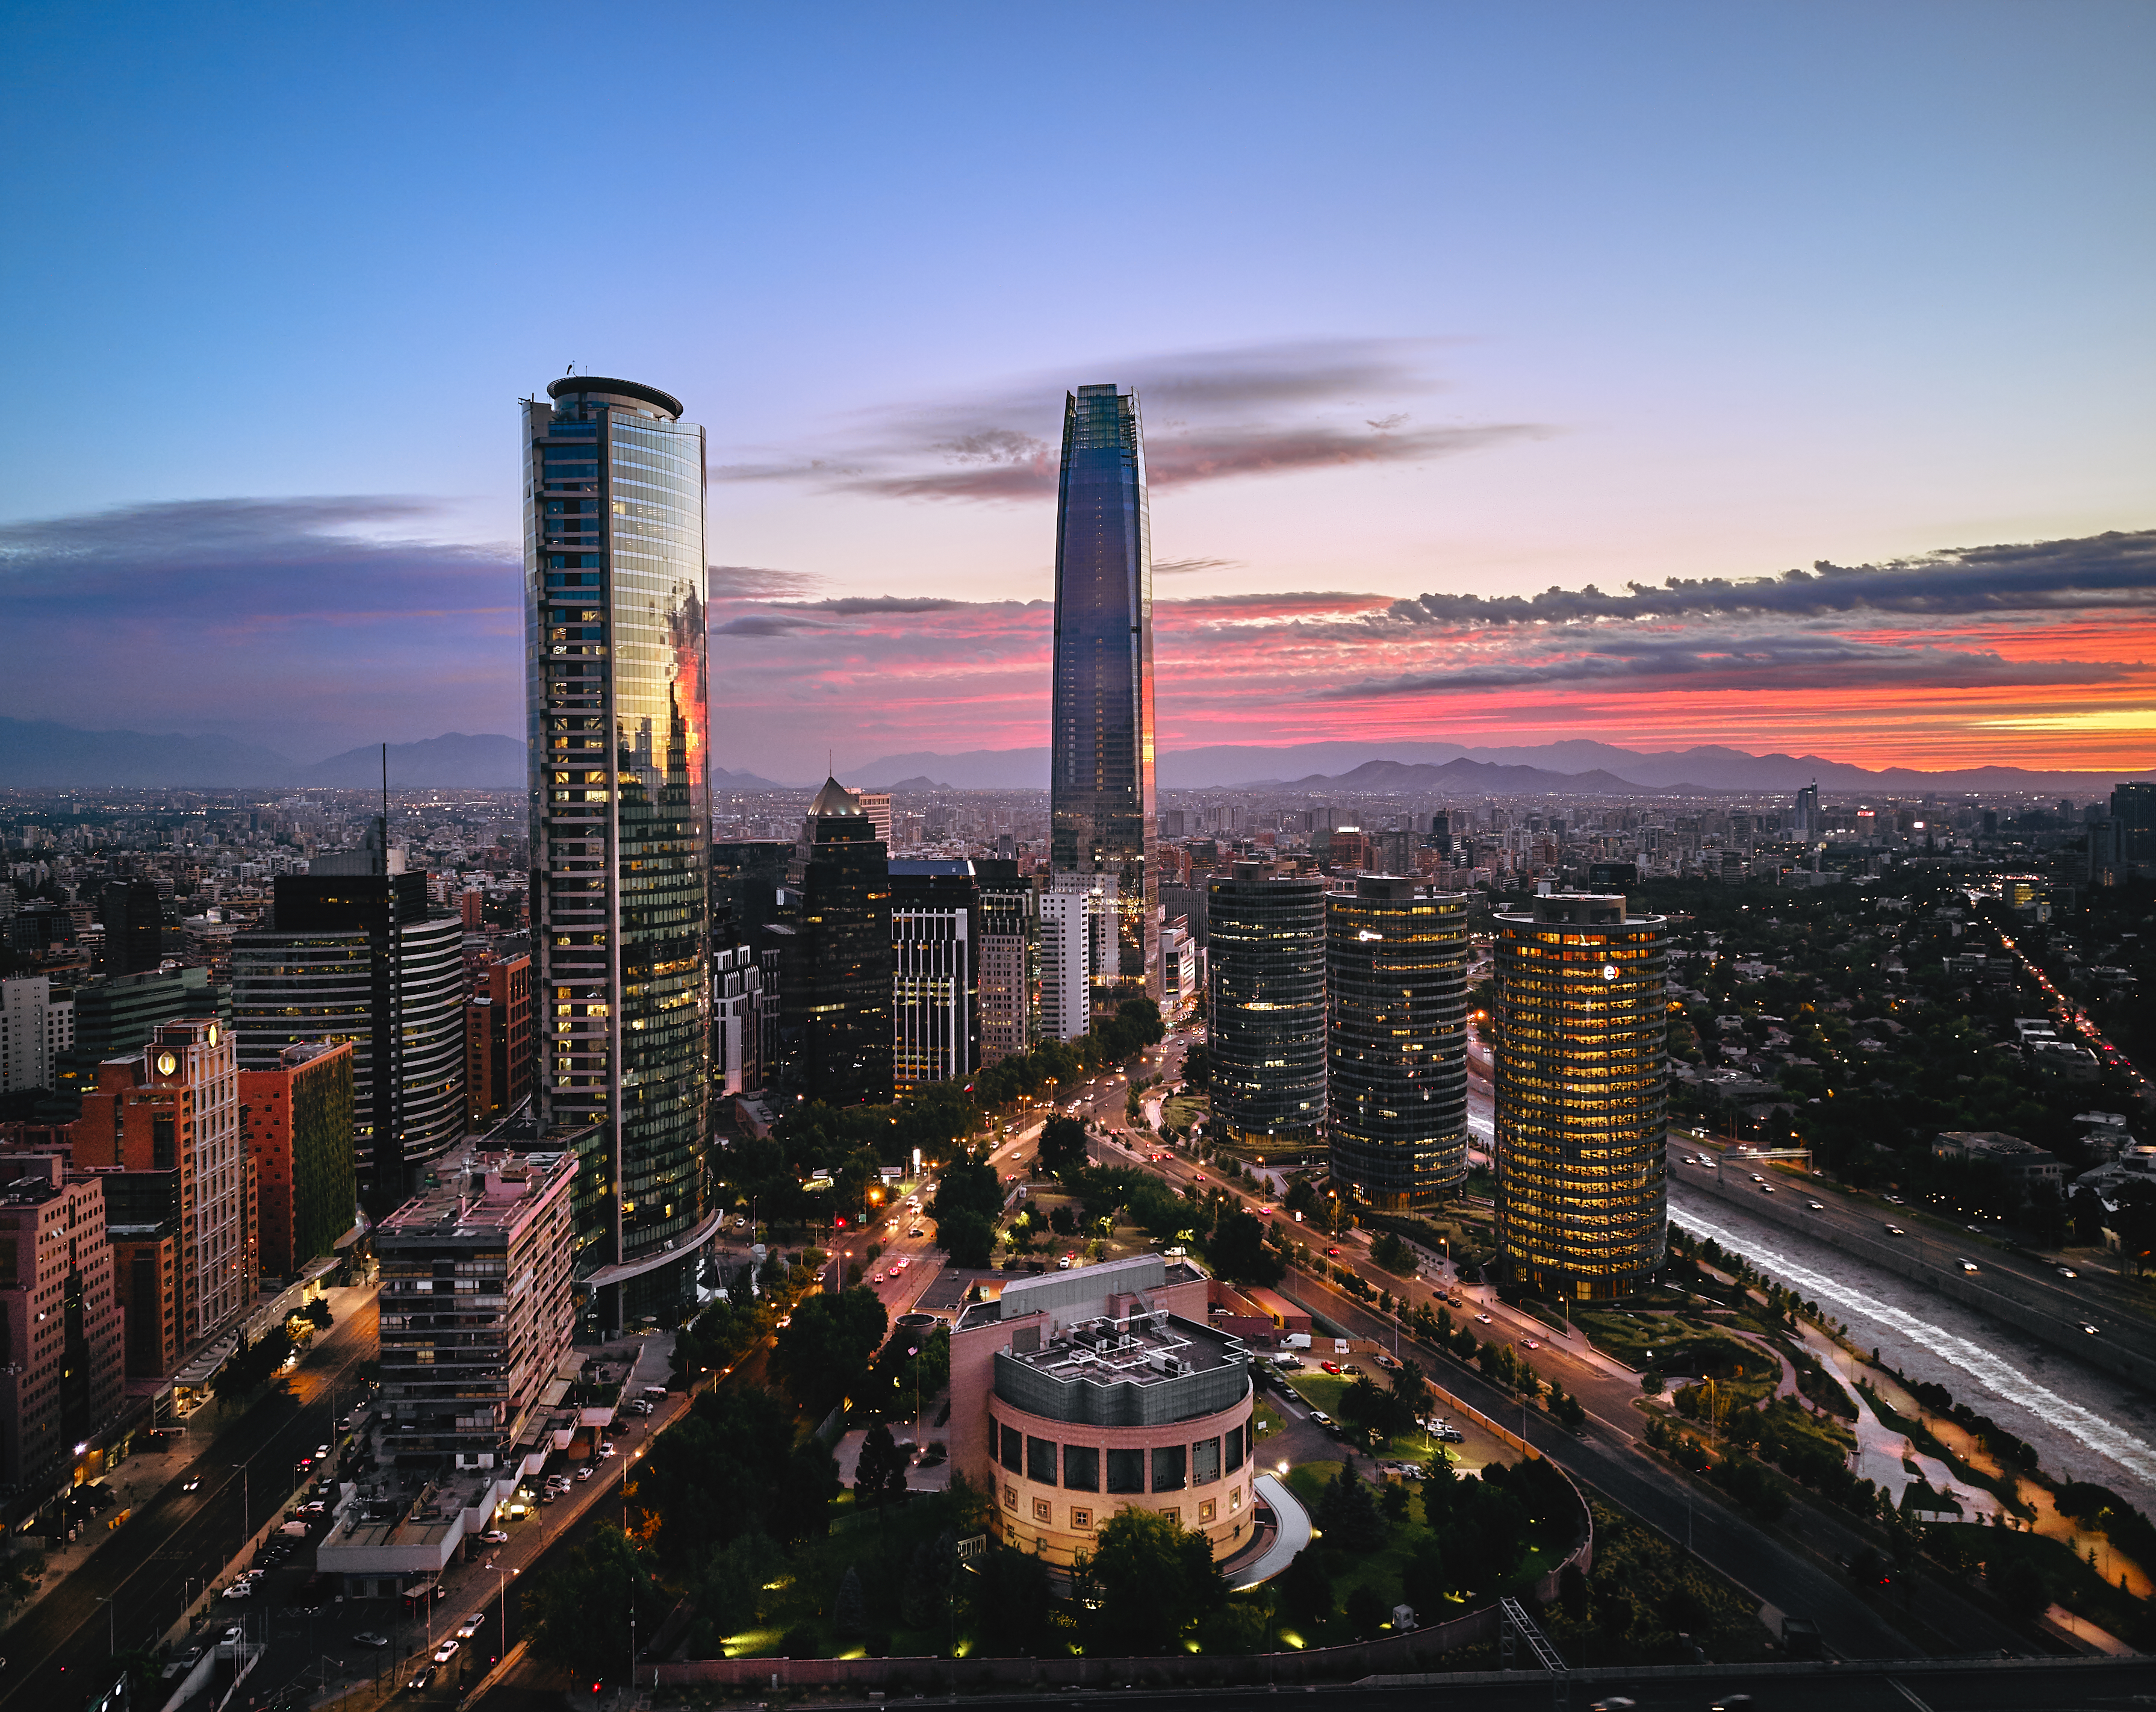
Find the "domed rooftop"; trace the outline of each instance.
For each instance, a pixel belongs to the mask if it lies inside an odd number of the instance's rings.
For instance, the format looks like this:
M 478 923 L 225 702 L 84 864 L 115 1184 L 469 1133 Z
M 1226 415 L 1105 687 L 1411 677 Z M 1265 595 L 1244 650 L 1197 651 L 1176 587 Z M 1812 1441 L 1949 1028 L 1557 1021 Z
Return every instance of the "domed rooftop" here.
M 838 783 L 834 777 L 827 777 L 827 780 L 810 805 L 808 814 L 814 817 L 838 816 L 860 816 L 864 812 L 858 796 Z

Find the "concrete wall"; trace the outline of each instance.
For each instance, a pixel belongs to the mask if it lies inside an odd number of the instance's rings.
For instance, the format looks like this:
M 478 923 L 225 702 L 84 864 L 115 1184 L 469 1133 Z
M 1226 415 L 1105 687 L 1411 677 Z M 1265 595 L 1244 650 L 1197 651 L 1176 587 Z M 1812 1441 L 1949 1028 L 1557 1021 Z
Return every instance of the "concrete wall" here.
M 1812 1217 L 1792 1195 L 1763 1196 L 1748 1182 L 1742 1190 L 1723 1182 L 1723 1170 L 1687 1176 L 1686 1185 L 1741 1208 L 1757 1219 L 1786 1226 L 2008 1324 L 2085 1362 L 2144 1387 L 2156 1387 L 2156 1361 L 2102 1337 L 2090 1337 L 2072 1323 L 2005 1296 L 1976 1278 L 1927 1264 L 1913 1252 L 1884 1237 L 1876 1240 L 1838 1230 L 1826 1221 Z M 1789 1178 L 1789 1187 L 1794 1190 L 1803 1179 Z

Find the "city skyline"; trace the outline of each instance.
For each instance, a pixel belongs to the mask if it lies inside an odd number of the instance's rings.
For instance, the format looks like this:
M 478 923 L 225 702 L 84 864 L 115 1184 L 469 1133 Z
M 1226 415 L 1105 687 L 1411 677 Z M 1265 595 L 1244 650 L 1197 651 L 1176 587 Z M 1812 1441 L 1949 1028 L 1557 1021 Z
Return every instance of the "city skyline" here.
M 2130 81 L 2156 28 L 2144 9 L 2087 4 L 2044 15 L 1988 5 L 1740 16 L 1676 7 L 1622 19 L 1570 6 L 1537 20 L 1441 8 L 1247 33 L 1206 8 L 1152 19 L 1143 63 L 1048 38 L 1045 21 L 850 18 L 825 42 L 796 20 L 685 18 L 591 42 L 567 12 L 538 8 L 515 43 L 454 16 L 423 63 L 344 19 L 131 20 L 125 31 L 56 15 L 19 32 L 7 121 L 19 238 L 0 300 L 38 338 L 19 371 L 41 406 L 8 425 L 0 545 L 30 703 L 64 724 L 273 738 L 323 755 L 371 741 L 516 729 L 516 530 L 499 411 L 540 369 L 661 375 L 712 429 L 712 672 L 725 767 L 808 779 L 819 756 L 1010 746 L 1046 719 L 1056 401 L 1089 375 L 1113 374 L 1149 400 L 1162 748 L 1301 735 L 1614 741 L 1818 750 L 1861 763 L 2133 766 L 2156 736 L 2150 640 L 2148 228 L 2140 175 L 2156 124 Z M 623 185 L 573 153 L 541 185 L 515 135 L 531 83 L 568 50 L 714 127 Z M 1082 105 L 1108 69 L 1155 121 L 1121 229 L 1147 261 L 1106 290 L 1065 260 L 1069 216 L 1038 184 L 1082 173 L 1088 141 L 1048 116 Z M 497 290 L 557 208 L 603 193 L 621 216 L 676 234 L 675 270 L 619 271 L 577 297 Z M 1482 600 L 1771 578 L 1771 602 L 1548 603 L 1513 623 Z M 424 364 L 430 404 L 389 435 L 342 404 Z M 1892 568 L 1793 598 L 1783 574 L 1820 563 Z M 123 431 L 182 400 L 187 434 Z M 1250 134 L 1252 103 L 1293 118 Z

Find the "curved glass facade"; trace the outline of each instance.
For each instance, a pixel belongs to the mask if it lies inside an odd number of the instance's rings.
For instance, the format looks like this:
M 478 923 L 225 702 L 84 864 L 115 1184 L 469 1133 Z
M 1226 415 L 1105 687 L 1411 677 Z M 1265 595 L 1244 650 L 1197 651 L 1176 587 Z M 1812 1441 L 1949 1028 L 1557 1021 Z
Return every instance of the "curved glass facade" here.
M 1093 1010 L 1110 1015 L 1124 998 L 1161 995 L 1158 939 L 1150 532 L 1142 424 L 1138 397 L 1107 384 L 1081 387 L 1066 399 L 1058 514 L 1051 741 L 1051 871 L 1059 873 L 1106 874 L 1116 878 L 1118 930 L 1113 955 L 1102 954 L 1093 970 Z
M 1239 869 L 1235 878 L 1210 882 L 1208 901 L 1209 979 L 1209 1056 L 1213 1074 L 1213 1128 L 1232 1142 L 1259 1145 L 1315 1139 L 1327 1113 L 1325 979 L 1326 903 L 1324 881 L 1315 877 L 1262 878 L 1255 869 Z
M 598 1198 L 608 1228 L 579 1250 L 634 1272 L 639 1283 L 624 1312 L 660 1312 L 690 1299 L 693 1268 L 685 1262 L 649 1273 L 635 1265 L 702 1241 L 710 1026 L 705 479 L 703 429 L 678 420 L 678 403 L 638 383 L 579 377 L 558 381 L 525 407 L 527 701 L 531 776 L 535 1002 L 542 1043 L 536 1098 L 542 1128 L 602 1123 L 613 1139 Z
M 1410 879 L 1364 875 L 1353 893 L 1333 892 L 1327 899 L 1327 1116 L 1332 1175 L 1380 1207 L 1403 1209 L 1430 1205 L 1465 1180 L 1466 1172 L 1466 1041 L 1467 943 L 1466 897 L 1425 893 Z
M 1536 1290 L 1586 1300 L 1625 1296 L 1644 1286 L 1665 1257 L 1666 1236 L 1666 918 L 1627 915 L 1623 897 L 1559 894 L 1535 899 L 1532 914 L 1496 917 L 1496 1134 L 1498 1242 L 1513 1276 Z

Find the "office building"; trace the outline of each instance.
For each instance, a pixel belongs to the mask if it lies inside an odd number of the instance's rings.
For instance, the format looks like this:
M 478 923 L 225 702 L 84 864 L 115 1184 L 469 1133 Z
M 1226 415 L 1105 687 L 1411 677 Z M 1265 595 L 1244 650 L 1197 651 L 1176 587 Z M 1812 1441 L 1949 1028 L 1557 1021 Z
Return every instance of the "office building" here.
M 124 1387 L 121 1311 L 115 1291 L 102 1186 L 94 1177 L 69 1169 L 61 1155 L 0 1157 L 0 1487 L 10 1498 L 10 1510 L 72 1484 L 74 1463 L 118 1419 Z
M 1233 1144 L 1262 1152 L 1315 1147 L 1326 1116 L 1326 882 L 1316 876 L 1276 875 L 1260 864 L 1238 864 L 1230 877 L 1213 879 L 1209 887 L 1209 1052 L 1213 1077 L 1211 1134 Z
M 310 1262 L 331 1254 L 338 1241 L 355 1228 L 357 1191 L 355 1144 L 355 1047 L 347 1041 L 301 1043 L 285 1048 L 275 1069 L 239 1069 L 238 1078 L 241 1139 L 256 1172 L 259 1270 L 265 1277 L 290 1281 Z
M 533 1027 L 531 957 L 522 954 L 496 958 L 486 954 L 470 973 L 470 986 L 465 1009 L 466 1066 L 467 1128 L 474 1132 L 485 1130 L 530 1098 L 536 1057 Z
M 363 1190 L 377 1214 L 402 1201 L 411 1173 L 448 1151 L 466 1132 L 465 976 L 459 918 L 429 904 L 426 874 L 403 871 L 402 853 L 377 845 L 362 851 L 315 859 L 307 875 L 279 876 L 274 889 L 273 925 L 234 937 L 231 1013 L 242 1067 L 274 1072 L 288 1046 L 321 1041 L 349 1041 L 354 1047 L 355 1145 Z
M 459 1468 L 500 1466 L 530 1436 L 544 1390 L 571 1344 L 573 1327 L 571 1187 L 578 1164 L 572 1154 L 500 1153 L 460 1159 L 440 1172 L 440 1181 L 389 1215 L 372 1234 L 381 1275 L 380 1334 L 385 1451 L 399 1458 L 427 1458 Z
M 527 697 L 532 781 L 531 902 L 542 1041 L 536 1107 L 542 1130 L 598 1123 L 610 1128 L 608 1257 L 593 1278 L 604 1298 L 601 1319 L 615 1326 L 654 1314 L 667 1324 L 693 1303 L 697 1254 L 716 1226 L 705 1192 L 711 1012 L 704 429 L 683 420 L 680 402 L 655 388 L 622 380 L 570 376 L 524 404 Z
M 1006 1284 L 998 1298 L 967 1305 L 951 1334 L 952 1463 L 991 1497 L 992 1529 L 1004 1546 L 1035 1554 L 1060 1571 L 1096 1545 L 1099 1528 L 1122 1509 L 1152 1509 L 1207 1540 L 1216 1563 L 1249 1545 L 1254 1531 L 1253 1386 L 1245 1345 L 1209 1325 L 1207 1278 L 1185 1262 L 1147 1254 Z
M 177 1334 L 181 1348 L 192 1350 L 253 1304 L 258 1281 L 256 1236 L 250 1216 L 254 1202 L 254 1172 L 240 1138 L 237 1066 L 231 1033 L 213 1018 L 162 1023 L 139 1054 L 105 1062 L 96 1090 L 85 1095 L 74 1132 L 74 1163 L 80 1170 L 157 1175 L 168 1187 L 170 1216 L 177 1223 Z
M 716 842 L 711 847 L 711 932 L 715 946 L 757 943 L 763 928 L 781 918 L 779 896 L 795 849 L 792 842 L 775 841 Z
M 892 828 L 891 793 L 861 790 L 854 793 L 862 813 L 869 818 L 875 829 L 875 836 L 889 850 L 891 846 Z
M 1815 783 L 1802 787 L 1798 793 L 1793 817 L 1792 835 L 1794 841 L 1800 844 L 1811 845 L 1824 841 L 1825 828 L 1819 789 Z
M 1033 990 L 1035 979 L 1037 899 L 1031 881 L 1022 876 L 1015 859 L 978 859 L 973 865 L 978 896 L 977 1005 L 983 1064 L 1029 1051 L 1033 1043 Z
M 886 852 L 855 797 L 831 779 L 812 801 L 788 871 L 782 897 L 782 919 L 767 928 L 768 943 L 781 952 L 781 1057 L 778 1088 L 782 1096 L 835 1104 L 886 1103 L 893 1098 L 893 967 L 891 888 Z
M 1122 999 L 1159 996 L 1158 877 L 1155 869 L 1154 702 L 1149 517 L 1141 413 L 1137 396 L 1108 384 L 1084 386 L 1066 398 L 1058 510 L 1050 768 L 1050 866 L 1052 871 L 1112 879 L 1116 914 L 1113 956 L 1102 959 L 1091 985 L 1094 1014 L 1111 1015 Z
M 962 860 L 901 860 L 889 861 L 893 965 L 893 1089 L 901 1095 L 932 1082 L 968 1079 L 981 1062 L 976 994 L 978 974 L 978 897 L 972 862 Z
M 1666 918 L 1629 914 L 1622 895 L 1556 893 L 1534 898 L 1528 912 L 1496 917 L 1495 1144 L 1499 1248 L 1514 1280 L 1538 1293 L 1584 1301 L 1625 1297 L 1645 1286 L 1664 1258 L 1666 1239 Z
M 1091 985 L 1092 929 L 1097 917 L 1095 891 L 1081 884 L 1081 876 L 1056 876 L 1038 897 L 1039 1027 L 1041 1037 L 1068 1041 L 1082 1036 L 1091 1026 Z
M 98 1085 L 100 1066 L 105 1059 L 138 1051 L 159 1025 L 184 1016 L 216 1016 L 220 1022 L 230 1022 L 230 994 L 212 985 L 206 969 L 174 969 L 93 980 L 74 989 L 72 1001 L 73 1044 L 54 1055 L 52 1095 L 38 1105 L 38 1116 L 51 1121 L 69 1121 L 78 1115 L 83 1094 Z
M 157 970 L 162 958 L 163 902 L 155 882 L 146 879 L 115 880 L 105 884 L 100 895 L 100 918 L 104 928 L 102 969 L 110 974 L 132 974 Z
M 1364 1200 L 1384 1209 L 1404 1211 L 1430 1206 L 1464 1181 L 1467 1170 L 1466 1042 L 1467 941 L 1466 897 L 1426 892 L 1410 878 L 1363 875 L 1351 891 L 1327 897 L 1326 972 L 1327 1115 L 1332 1178 Z
M 57 1057 L 73 1045 L 73 1002 L 68 996 L 54 997 L 49 978 L 42 975 L 0 979 L 0 1092 L 24 1092 L 52 1088 Z
M 744 945 L 719 947 L 713 954 L 714 984 L 712 1069 L 715 1088 L 731 1096 L 755 1091 L 763 1087 L 762 1023 L 759 1006 L 763 971 L 752 946 Z

